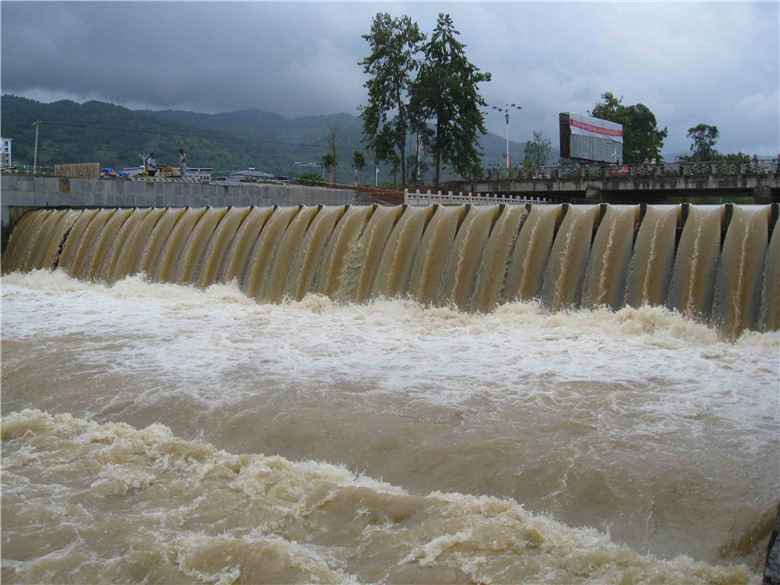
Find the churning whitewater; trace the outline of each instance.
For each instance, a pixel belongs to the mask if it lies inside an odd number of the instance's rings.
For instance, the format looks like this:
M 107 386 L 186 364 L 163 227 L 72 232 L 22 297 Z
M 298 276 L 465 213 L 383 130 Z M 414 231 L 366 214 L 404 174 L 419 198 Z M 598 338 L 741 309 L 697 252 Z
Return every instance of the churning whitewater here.
M 404 297 L 345 304 L 323 292 L 275 303 L 258 303 L 237 279 L 200 288 L 126 275 L 100 283 L 72 278 L 66 268 L 34 270 L 2 277 L 2 578 L 4 582 L 397 583 L 644 583 L 757 583 L 780 491 L 778 388 L 780 333 L 747 332 L 727 340 L 721 331 L 666 308 L 648 306 L 550 311 L 539 302 L 504 302 L 488 313 L 429 306 Z M 582 286 L 603 299 L 615 293 L 604 278 Z M 416 294 L 437 296 L 436 286 L 420 277 Z M 440 282 L 459 277 L 444 262 Z M 631 294 L 653 295 L 649 279 Z M 510 284 L 517 289 L 532 286 L 525 275 Z M 300 258 L 299 274 L 307 273 L 307 261 Z M 173 272 L 190 270 L 178 262 Z

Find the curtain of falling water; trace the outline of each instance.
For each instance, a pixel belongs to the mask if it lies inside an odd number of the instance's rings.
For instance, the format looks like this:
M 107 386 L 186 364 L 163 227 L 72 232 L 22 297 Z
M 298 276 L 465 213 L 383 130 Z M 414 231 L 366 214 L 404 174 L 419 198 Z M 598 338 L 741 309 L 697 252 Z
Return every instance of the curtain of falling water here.
M 418 250 L 411 276 L 409 291 L 411 297 L 423 304 L 431 304 L 442 277 L 442 273 L 461 221 L 465 218 L 466 210 L 465 205 L 456 207 L 439 208 L 432 218 L 423 235 Z M 405 287 L 398 289 L 401 293 L 405 292 Z
M 67 237 L 59 260 L 58 266 L 69 274 L 72 274 L 72 268 L 76 260 L 82 241 L 82 237 L 93 218 L 98 214 L 99 210 L 88 210 L 83 212 L 74 224 Z
M 616 310 L 624 304 L 625 286 L 632 249 L 635 226 L 638 219 L 638 210 L 636 206 L 619 209 L 609 206 L 602 219 L 590 253 L 583 294 L 583 306 L 590 308 L 606 306 Z
M 219 223 L 211 239 L 194 276 L 191 282 L 202 288 L 206 288 L 215 282 L 219 269 L 224 263 L 224 258 L 240 227 L 250 213 L 250 208 L 230 208 Z
M 43 225 L 40 231 L 41 237 L 35 238 L 43 243 L 36 258 L 29 257 L 29 263 L 25 263 L 25 272 L 36 268 L 49 269 L 53 268 L 56 264 L 63 241 L 66 235 L 71 229 L 73 225 L 79 216 L 79 212 L 68 210 L 55 212 L 55 217 L 59 216 L 55 224 L 52 225 L 50 231 Z
M 33 266 L 38 265 L 38 258 L 44 248 L 48 246 L 49 238 L 45 237 L 36 238 L 31 241 L 24 259 L 20 264 L 20 268 L 25 271 L 31 270 Z M 50 213 L 42 214 L 38 224 L 34 229 L 39 233 L 49 235 L 61 217 L 62 212 L 52 211 Z
M 635 307 L 646 305 L 663 305 L 666 300 L 674 257 L 676 232 L 680 219 L 680 205 L 669 209 L 659 209 L 648 207 L 637 236 L 630 265 L 626 291 L 626 304 Z
M 767 247 L 769 220 L 769 207 L 764 207 L 751 214 L 735 205 L 720 257 L 715 287 L 715 296 L 713 310 L 713 318 L 727 336 L 734 336 L 745 329 L 754 328 L 758 319 L 765 259 Z
M 562 212 L 562 206 L 556 206 L 547 208 L 533 207 L 522 227 L 513 252 L 507 277 L 506 290 L 503 299 L 507 301 L 520 300 L 530 300 L 537 297 L 541 289 L 544 272 L 553 242 L 555 230 L 561 218 Z
M 734 207 L 729 221 L 723 205 L 712 210 L 690 206 L 684 218 L 680 207 L 647 208 L 642 218 L 639 206 L 459 207 L 316 207 L 59 210 L 40 210 L 23 215 L 14 230 L 3 258 L 3 272 L 58 267 L 75 278 L 112 282 L 134 273 L 144 273 L 150 281 L 206 286 L 235 281 L 245 294 L 260 301 L 277 302 L 318 292 L 342 302 L 362 302 L 373 297 L 408 296 L 425 305 L 453 305 L 463 310 L 489 311 L 502 302 L 539 298 L 552 310 L 573 307 L 664 305 L 696 318 L 713 320 L 730 337 L 746 329 L 778 329 L 780 297 L 780 236 L 771 227 L 773 207 Z
M 235 280 L 240 283 L 244 283 L 244 277 L 249 265 L 248 260 L 259 235 L 276 208 L 259 208 L 253 207 L 249 212 L 236 233 L 227 252 L 223 265 L 218 269 L 217 282 L 226 283 Z
M 585 267 L 589 255 L 593 231 L 599 208 L 595 207 L 583 209 L 571 207 L 561 225 L 555 240 L 545 272 L 542 293 L 542 297 L 546 305 L 555 311 L 577 306 L 581 290 Z
M 158 261 L 161 256 L 161 251 L 171 233 L 174 227 L 187 210 L 182 209 L 168 208 L 154 225 L 148 240 L 143 250 L 139 256 L 137 263 L 130 273 L 139 272 L 143 272 L 153 279 L 155 274 L 152 268 Z
M 20 218 L 11 234 L 9 241 L 8 247 L 3 256 L 3 271 L 7 273 L 17 271 L 24 270 L 24 260 L 30 252 L 30 250 L 37 238 L 35 237 L 38 233 L 38 229 L 32 229 L 35 224 L 40 225 L 52 211 L 45 209 L 44 211 L 27 213 Z
M 693 317 L 708 317 L 711 312 L 714 293 L 714 285 L 718 260 L 720 253 L 720 240 L 724 211 L 723 207 L 705 211 L 689 205 L 688 216 L 679 243 L 673 270 L 667 306 Z
M 316 287 L 318 293 L 344 301 L 353 299 L 355 288 L 363 262 L 362 254 L 363 246 L 358 246 L 362 234 L 375 209 L 371 207 L 352 207 L 346 211 L 345 217 L 338 224 L 325 251 L 322 267 L 318 272 Z M 353 293 L 348 296 L 341 290 L 349 290 Z
M 300 301 L 310 289 L 314 279 L 315 271 L 319 265 L 336 224 L 342 217 L 347 209 L 343 206 L 332 208 L 323 208 L 317 215 L 302 240 L 287 276 L 285 288 L 285 296 Z
M 766 255 L 763 277 L 763 281 L 760 316 L 761 331 L 769 331 L 780 330 L 780 232 L 775 225 Z
M 418 249 L 423 232 L 426 228 L 434 211 L 434 207 L 410 208 L 406 209 L 393 230 L 385 247 L 377 271 L 376 278 L 373 288 L 373 296 L 390 298 L 406 292 L 407 277 Z
M 320 210 L 318 207 L 309 207 L 301 210 L 292 221 L 282 237 L 275 256 L 274 261 L 267 272 L 259 299 L 276 303 L 282 300 L 290 267 L 295 259 L 307 231 Z
M 404 210 L 402 207 L 380 207 L 374 213 L 360 238 L 356 247 L 353 252 L 353 260 L 350 265 L 357 264 L 360 268 L 359 275 L 356 282 L 354 293 L 349 287 L 349 283 L 343 283 L 340 289 L 340 301 L 354 300 L 358 302 L 364 302 L 370 298 L 373 286 L 381 260 L 389 239 Z
M 98 252 L 101 236 L 104 232 L 107 225 L 117 211 L 116 209 L 101 209 L 92 219 L 85 229 L 81 239 L 79 247 L 74 256 L 69 273 L 71 277 L 76 278 L 84 279 L 88 278 L 91 261 L 94 255 Z
M 179 283 L 191 283 L 205 249 L 209 243 L 219 222 L 223 219 L 227 212 L 227 208 L 209 208 L 196 222 L 189 234 L 176 262 L 172 282 Z
M 114 282 L 118 265 L 121 259 L 132 251 L 137 253 L 137 237 L 138 231 L 145 220 L 151 215 L 155 214 L 159 217 L 161 210 L 155 210 L 148 208 L 135 210 L 125 221 L 119 229 L 112 243 L 109 251 L 104 262 L 95 278 L 107 282 Z M 148 228 L 151 231 L 153 224 Z
M 102 268 L 105 264 L 105 260 L 110 251 L 117 234 L 132 213 L 133 209 L 121 209 L 116 211 L 104 225 L 91 250 L 92 257 L 83 264 L 79 274 L 77 278 L 88 280 L 93 280 L 99 277 Z M 94 219 L 92 223 L 96 223 Z
M 298 207 L 278 209 L 269 219 L 267 223 L 260 233 L 249 255 L 250 260 L 246 268 L 241 288 L 250 297 L 259 298 L 263 282 L 273 263 L 282 238 L 291 222 L 296 218 L 302 209 Z
M 525 206 L 506 208 L 497 221 L 490 235 L 478 273 L 476 289 L 471 309 L 482 312 L 488 312 L 495 308 L 506 285 L 506 275 L 509 270 L 509 265 L 521 228 L 529 213 Z
M 489 233 L 499 214 L 500 208 L 496 206 L 488 207 L 472 207 L 463 222 L 456 236 L 447 259 L 442 279 L 437 292 L 436 305 L 444 306 L 451 302 L 460 309 L 468 309 L 474 292 L 476 276 L 476 269 L 480 264 Z

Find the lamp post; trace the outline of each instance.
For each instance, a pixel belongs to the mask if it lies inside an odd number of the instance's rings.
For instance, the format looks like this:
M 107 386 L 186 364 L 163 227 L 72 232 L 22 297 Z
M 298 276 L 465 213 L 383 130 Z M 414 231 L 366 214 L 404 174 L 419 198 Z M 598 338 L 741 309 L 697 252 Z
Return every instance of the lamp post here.
M 31 124 L 31 125 L 35 126 L 35 139 L 34 154 L 33 175 L 37 174 L 36 173 L 37 161 L 38 135 L 38 128 L 42 121 L 37 121 Z
M 504 104 L 502 107 L 492 106 L 492 108 L 501 112 L 505 112 L 506 130 L 506 149 L 505 153 L 506 163 L 506 167 L 509 168 L 510 166 L 509 143 L 509 113 L 511 109 L 521 110 L 523 108 L 514 104 Z

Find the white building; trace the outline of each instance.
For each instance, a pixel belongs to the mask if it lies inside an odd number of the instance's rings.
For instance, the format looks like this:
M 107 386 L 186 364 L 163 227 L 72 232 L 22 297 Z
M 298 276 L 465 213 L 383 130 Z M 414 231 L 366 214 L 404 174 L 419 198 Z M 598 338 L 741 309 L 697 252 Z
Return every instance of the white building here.
M 2 160 L 0 164 L 2 168 L 10 167 L 12 164 L 12 156 L 11 145 L 12 139 L 0 138 L 0 140 L 2 143 Z

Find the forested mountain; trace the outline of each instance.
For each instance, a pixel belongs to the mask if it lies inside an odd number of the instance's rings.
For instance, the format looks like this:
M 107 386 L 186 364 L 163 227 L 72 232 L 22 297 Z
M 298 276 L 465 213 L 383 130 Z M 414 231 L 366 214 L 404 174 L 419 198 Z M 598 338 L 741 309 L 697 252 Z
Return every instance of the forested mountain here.
M 35 133 L 32 123 L 40 120 L 38 151 L 38 164 L 42 166 L 82 162 L 94 162 L 119 169 L 140 164 L 140 154 L 155 152 L 158 164 L 177 165 L 179 147 L 186 150 L 190 167 L 212 167 L 218 175 L 250 167 L 282 175 L 293 176 L 320 169 L 300 166 L 294 163 L 319 163 L 328 149 L 326 139 L 329 125 L 336 128 L 339 167 L 337 182 L 352 183 L 355 172 L 351 169 L 353 151 L 365 149 L 361 143 L 362 122 L 359 117 L 344 113 L 327 116 L 311 116 L 292 119 L 255 109 L 216 114 L 205 114 L 175 110 L 157 111 L 137 111 L 107 103 L 92 101 L 81 104 L 65 100 L 47 104 L 6 94 L 2 98 L 2 136 L 12 139 L 13 159 L 16 164 L 32 164 Z M 501 163 L 505 139 L 489 133 L 481 138 L 485 164 Z M 512 142 L 510 147 L 516 160 L 522 156 L 525 144 Z M 380 183 L 393 181 L 387 165 L 380 167 Z M 365 168 L 363 174 L 364 183 L 372 183 L 373 168 Z

